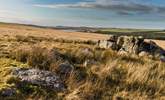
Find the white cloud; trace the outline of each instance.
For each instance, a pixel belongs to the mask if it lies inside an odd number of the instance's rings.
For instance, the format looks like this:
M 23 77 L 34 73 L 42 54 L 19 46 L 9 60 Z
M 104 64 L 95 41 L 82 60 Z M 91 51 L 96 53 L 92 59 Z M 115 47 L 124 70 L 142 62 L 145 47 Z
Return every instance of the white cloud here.
M 97 1 L 85 2 L 79 2 L 72 4 L 51 4 L 45 5 L 37 4 L 32 6 L 38 7 L 53 8 L 82 8 L 95 9 L 99 9 L 112 11 L 120 14 L 132 14 L 141 13 L 145 14 L 152 13 L 165 13 L 164 8 L 165 10 L 165 7 L 160 7 L 147 4 L 138 3 L 137 0 L 95 0 Z

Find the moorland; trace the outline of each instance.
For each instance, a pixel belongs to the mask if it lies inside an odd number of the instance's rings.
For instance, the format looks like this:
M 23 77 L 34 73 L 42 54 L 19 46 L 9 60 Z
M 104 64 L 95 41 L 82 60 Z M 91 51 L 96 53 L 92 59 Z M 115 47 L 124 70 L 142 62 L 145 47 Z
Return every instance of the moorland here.
M 126 54 L 124 55 L 118 54 L 118 52 L 111 49 L 106 49 L 100 48 L 96 45 L 98 40 L 103 40 L 108 39 L 110 33 L 117 34 L 123 33 L 122 35 L 126 33 L 132 35 L 137 35 L 136 33 L 140 33 L 140 36 L 143 33 L 148 35 L 143 35 L 146 41 L 151 40 L 155 41 L 156 44 L 165 49 L 165 41 L 161 38 L 165 38 L 165 32 L 158 30 L 136 30 L 135 34 L 132 34 L 132 30 L 122 29 L 117 29 L 99 30 L 97 34 L 97 32 L 88 33 L 90 32 L 68 32 L 57 29 L 45 27 L 39 27 L 28 25 L 14 24 L 4 23 L 0 23 L 0 99 L 5 100 L 3 99 L 26 100 L 32 99 L 37 100 L 165 100 L 165 63 L 159 60 L 153 58 L 149 56 L 145 56 L 141 57 L 137 55 L 131 54 Z M 107 34 L 98 34 L 103 32 Z M 155 36 L 149 35 L 154 34 Z

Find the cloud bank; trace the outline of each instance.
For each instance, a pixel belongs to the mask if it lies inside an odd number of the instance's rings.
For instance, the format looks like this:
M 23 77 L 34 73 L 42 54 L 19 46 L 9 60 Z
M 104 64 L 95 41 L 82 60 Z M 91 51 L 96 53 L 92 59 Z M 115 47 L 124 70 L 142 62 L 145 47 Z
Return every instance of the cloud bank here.
M 44 5 L 38 4 L 32 5 L 36 7 L 55 8 L 80 8 L 95 9 L 106 10 L 115 12 L 119 14 L 125 15 L 132 14 L 148 14 L 150 13 L 165 14 L 165 6 L 160 6 L 148 4 L 141 2 L 137 2 L 137 0 L 94 0 L 96 1 L 83 2 L 79 2 L 72 4 L 50 4 Z M 142 0 L 140 1 L 144 1 L 146 0 Z

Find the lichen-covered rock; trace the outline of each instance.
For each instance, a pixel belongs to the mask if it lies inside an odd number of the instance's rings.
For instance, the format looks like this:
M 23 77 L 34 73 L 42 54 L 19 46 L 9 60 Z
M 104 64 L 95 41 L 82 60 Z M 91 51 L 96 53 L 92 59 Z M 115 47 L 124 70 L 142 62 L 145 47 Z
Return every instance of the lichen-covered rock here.
M 140 38 L 138 37 L 129 36 L 131 37 L 128 36 L 125 36 L 123 40 L 123 45 L 121 47 L 123 50 L 129 53 L 137 54 L 139 51 L 140 44 L 144 41 Z
M 52 89 L 56 91 L 61 91 L 65 89 L 64 85 L 60 79 L 61 78 L 54 73 L 49 71 L 45 71 L 37 69 L 20 68 L 14 68 L 16 69 L 13 69 L 12 75 L 20 79 L 20 82 L 24 82 L 29 84 L 42 86 L 47 88 Z

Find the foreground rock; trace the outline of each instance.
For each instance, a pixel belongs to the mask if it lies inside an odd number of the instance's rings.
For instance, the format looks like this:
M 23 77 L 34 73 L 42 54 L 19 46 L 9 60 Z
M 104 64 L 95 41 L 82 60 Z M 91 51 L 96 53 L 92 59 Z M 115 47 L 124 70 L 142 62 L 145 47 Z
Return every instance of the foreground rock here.
M 12 74 L 16 77 L 20 79 L 21 82 L 24 82 L 29 84 L 36 85 L 44 87 L 55 90 L 56 91 L 63 91 L 65 89 L 64 85 L 60 79 L 59 76 L 58 76 L 55 74 L 49 71 L 45 71 L 36 69 L 20 68 L 16 68 L 14 69 Z
M 69 78 L 71 74 L 74 70 L 74 67 L 67 61 L 65 62 L 64 62 L 60 64 L 59 65 L 56 70 L 55 70 L 58 75 L 60 75 L 60 78 L 63 80 L 65 80 Z
M 98 46 L 101 48 L 112 48 L 110 49 L 119 51 L 120 54 L 124 54 L 127 53 L 132 54 L 136 54 L 140 56 L 152 55 L 154 57 L 159 59 L 163 61 L 165 61 L 165 50 L 164 50 L 160 47 L 154 42 L 152 41 L 148 42 L 144 41 L 145 40 L 141 37 L 127 36 L 113 36 L 113 35 L 107 40 L 102 40 L 98 42 Z
M 5 88 L 2 90 L 1 91 L 0 95 L 4 97 L 8 97 L 12 96 L 16 94 L 16 90 L 13 88 Z

